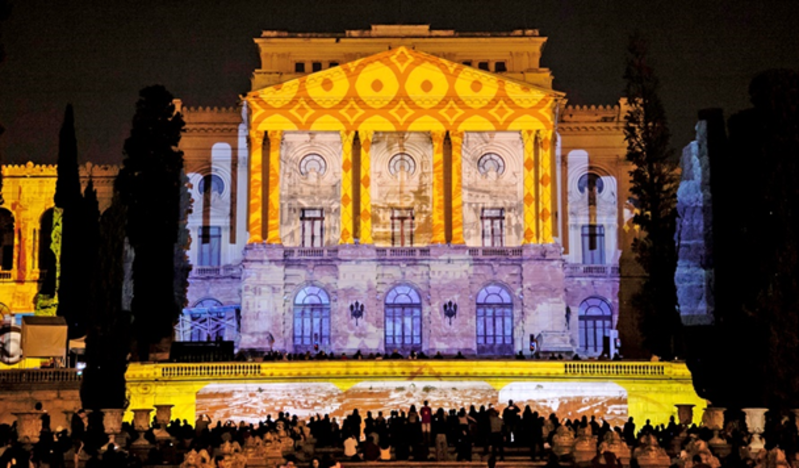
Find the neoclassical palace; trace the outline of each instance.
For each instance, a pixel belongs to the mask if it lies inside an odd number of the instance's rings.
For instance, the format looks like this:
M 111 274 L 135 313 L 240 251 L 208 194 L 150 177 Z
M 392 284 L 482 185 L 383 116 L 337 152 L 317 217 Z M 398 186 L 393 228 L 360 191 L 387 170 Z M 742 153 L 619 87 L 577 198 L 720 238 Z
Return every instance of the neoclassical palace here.
M 631 239 L 628 169 L 622 132 L 625 105 L 580 107 L 567 105 L 567 95 L 552 88 L 553 73 L 539 64 L 546 38 L 533 29 L 499 33 L 462 33 L 413 25 L 373 25 L 370 30 L 351 30 L 341 34 L 266 32 L 256 39 L 261 64 L 252 74 L 251 89 L 231 108 L 178 107 L 188 125 L 181 142 L 193 194 L 190 303 L 175 331 L 179 340 L 231 339 L 242 349 L 303 351 L 463 353 L 469 355 L 509 355 L 535 347 L 542 352 L 598 355 L 626 312 L 626 302 L 620 292 L 619 258 Z M 4 314 L 31 314 L 49 245 L 56 168 L 30 164 L 3 167 L 5 204 L 0 209 L 0 307 Z M 103 208 L 109 206 L 116 167 L 85 165 L 80 169 L 84 182 L 93 179 Z

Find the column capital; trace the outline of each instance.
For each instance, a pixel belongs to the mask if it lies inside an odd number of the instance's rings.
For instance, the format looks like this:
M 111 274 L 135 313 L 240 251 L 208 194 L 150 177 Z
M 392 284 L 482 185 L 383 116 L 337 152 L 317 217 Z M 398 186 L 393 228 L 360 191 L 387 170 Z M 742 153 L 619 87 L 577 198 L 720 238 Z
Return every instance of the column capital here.
M 282 130 L 270 130 L 266 132 L 271 145 L 277 143 L 279 144 L 282 140 L 283 132 Z

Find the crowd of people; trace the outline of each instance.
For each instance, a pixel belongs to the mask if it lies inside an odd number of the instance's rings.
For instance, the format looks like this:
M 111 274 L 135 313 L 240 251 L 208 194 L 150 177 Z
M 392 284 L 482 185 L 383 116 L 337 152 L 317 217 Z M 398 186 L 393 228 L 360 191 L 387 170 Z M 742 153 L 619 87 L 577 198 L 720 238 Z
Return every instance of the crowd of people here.
M 156 423 L 143 435 L 149 443 L 144 450 L 134 451 L 132 444 L 139 434 L 126 422 L 112 445 L 103 430 L 101 413 L 80 411 L 74 413 L 69 430 L 59 427 L 52 429 L 46 412 L 42 412 L 42 430 L 38 442 L 30 444 L 18 437 L 16 425 L 0 425 L 0 467 L 65 467 L 65 460 L 87 468 L 136 467 L 151 465 L 181 465 L 187 452 L 204 454 L 206 466 L 224 467 L 226 458 L 225 447 L 235 446 L 240 451 L 279 432 L 291 438 L 296 446 L 313 447 L 312 451 L 286 455 L 283 466 L 337 467 L 342 463 L 401 460 L 408 461 L 483 461 L 491 466 L 509 454 L 547 463 L 550 467 L 574 464 L 573 456 L 556 453 L 553 449 L 560 426 L 568 427 L 573 434 L 586 433 L 596 436 L 597 446 L 612 431 L 633 450 L 642 440 L 653 441 L 674 454 L 694 440 L 711 440 L 715 433 L 705 427 L 681 425 L 672 418 L 667 424 L 653 425 L 648 420 L 638 428 L 632 417 L 621 426 L 614 427 L 607 421 L 595 418 L 562 419 L 553 414 L 543 416 L 527 406 L 523 408 L 511 401 L 501 409 L 492 405 L 455 409 L 431 408 L 426 401 L 419 405 L 392 411 L 388 414 L 353 411 L 340 422 L 326 415 L 316 415 L 306 421 L 282 411 L 274 418 L 270 415 L 258 423 L 211 422 L 206 416 L 199 417 L 193 426 L 186 420 L 175 420 L 163 428 Z M 719 435 L 729 443 L 729 455 L 722 459 L 722 466 L 740 467 L 752 466 L 754 462 L 742 456 L 739 449 L 746 446 L 749 437 L 740 415 L 728 413 L 726 425 Z M 797 447 L 797 422 L 791 417 L 769 417 L 765 431 L 766 449 L 780 447 L 792 461 Z M 620 460 L 611 454 L 597 454 L 592 464 L 608 468 L 621 466 Z M 707 468 L 704 460 L 696 459 L 691 468 Z

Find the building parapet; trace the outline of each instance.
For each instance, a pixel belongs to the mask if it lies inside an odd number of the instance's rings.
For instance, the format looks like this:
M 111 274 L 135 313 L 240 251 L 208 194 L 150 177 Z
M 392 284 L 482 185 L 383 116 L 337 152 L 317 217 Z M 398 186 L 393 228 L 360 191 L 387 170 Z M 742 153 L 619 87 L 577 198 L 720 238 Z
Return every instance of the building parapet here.
M 193 278 L 216 277 L 241 277 L 241 265 L 226 265 L 224 266 L 193 266 L 190 275 Z
M 292 361 L 232 363 L 159 363 L 151 364 L 131 363 L 126 376 L 128 382 L 171 381 L 270 380 L 289 380 L 296 381 L 326 379 L 346 379 L 428 377 L 447 380 L 510 378 L 523 379 L 534 378 L 563 379 L 580 378 L 654 380 L 665 380 L 691 381 L 691 375 L 686 365 L 678 362 L 618 362 L 588 362 L 493 360 L 478 361 L 466 360 L 408 360 L 362 361 L 351 360 L 347 361 Z
M 566 275 L 569 276 L 618 277 L 620 273 L 619 267 L 615 265 L 578 264 L 566 264 Z

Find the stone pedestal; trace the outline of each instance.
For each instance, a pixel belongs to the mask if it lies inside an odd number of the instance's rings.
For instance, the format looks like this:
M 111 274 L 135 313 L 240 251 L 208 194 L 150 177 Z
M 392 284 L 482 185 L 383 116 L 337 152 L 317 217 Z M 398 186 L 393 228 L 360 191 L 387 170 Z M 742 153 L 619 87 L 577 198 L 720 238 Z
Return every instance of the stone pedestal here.
M 27 412 L 11 413 L 17 417 L 17 428 L 18 440 L 25 445 L 30 444 L 36 444 L 39 440 L 42 427 L 41 417 L 43 413 L 42 411 L 31 411 Z
M 571 454 L 574 448 L 575 439 L 571 429 L 565 426 L 559 426 L 553 439 L 553 443 L 552 450 L 558 457 L 562 457 L 566 455 Z
M 765 448 L 764 442 L 761 436 L 764 430 L 766 408 L 745 408 L 742 410 L 746 416 L 746 422 L 748 431 L 751 435 L 751 440 L 748 448 L 751 456 L 755 458 L 759 452 Z
M 139 438 L 131 444 L 134 447 L 149 448 L 150 444 L 145 438 L 144 435 L 150 427 L 150 414 L 153 409 L 133 409 L 134 416 L 133 421 L 134 427 L 139 434 Z
M 113 443 L 116 444 L 116 436 L 122 432 L 122 419 L 124 411 L 123 409 L 118 409 L 114 408 L 112 409 L 102 409 L 103 417 L 103 423 L 105 432 L 109 437 L 109 443 Z
M 671 464 L 671 460 L 665 450 L 659 446 L 656 438 L 653 435 L 649 434 L 642 438 L 641 443 L 637 449 L 632 453 L 640 468 L 668 468 Z

